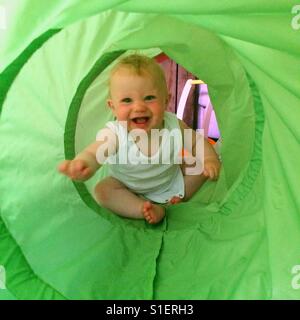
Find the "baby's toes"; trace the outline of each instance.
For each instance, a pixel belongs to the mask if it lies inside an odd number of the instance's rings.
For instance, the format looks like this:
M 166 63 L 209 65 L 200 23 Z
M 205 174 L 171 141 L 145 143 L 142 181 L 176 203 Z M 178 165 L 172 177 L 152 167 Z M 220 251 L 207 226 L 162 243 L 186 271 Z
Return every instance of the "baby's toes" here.
M 152 203 L 148 201 L 146 201 L 145 203 L 144 201 L 143 208 L 143 212 L 144 214 L 149 213 L 152 208 Z
M 150 217 L 147 219 L 146 219 L 149 224 L 152 224 L 153 223 L 153 219 Z
M 152 223 L 152 216 L 148 213 L 146 214 L 144 214 L 144 216 L 145 220 L 149 223 Z
M 151 218 L 147 219 L 147 222 L 150 224 L 154 224 L 155 223 L 155 219 L 152 218 L 154 217 L 149 217 Z
M 172 204 L 176 204 L 181 202 L 183 200 L 179 197 L 177 196 L 173 196 L 175 197 L 172 197 L 171 202 Z

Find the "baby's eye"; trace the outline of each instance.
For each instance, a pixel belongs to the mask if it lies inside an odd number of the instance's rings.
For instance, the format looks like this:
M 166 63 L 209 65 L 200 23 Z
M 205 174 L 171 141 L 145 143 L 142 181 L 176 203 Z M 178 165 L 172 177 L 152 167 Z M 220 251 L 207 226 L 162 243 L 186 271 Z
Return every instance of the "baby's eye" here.
M 156 96 L 152 95 L 149 95 L 144 98 L 146 101 L 150 101 L 156 99 Z
M 132 99 L 130 98 L 125 98 L 121 100 L 121 102 L 126 103 L 131 103 L 132 101 Z

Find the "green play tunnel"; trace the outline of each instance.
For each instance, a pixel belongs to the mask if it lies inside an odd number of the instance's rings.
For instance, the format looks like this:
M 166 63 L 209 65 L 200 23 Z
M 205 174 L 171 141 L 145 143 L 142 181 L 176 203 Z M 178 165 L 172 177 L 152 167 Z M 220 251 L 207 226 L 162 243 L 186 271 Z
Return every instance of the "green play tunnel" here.
M 19 0 L 16 6 L 0 1 L 9 13 L 6 31 L 1 29 L 0 75 L 0 264 L 5 271 L 5 286 L 8 294 L 18 299 L 300 299 L 300 277 L 296 266 L 300 265 L 300 203 L 298 194 L 300 177 L 300 131 L 298 121 L 300 114 L 300 32 L 291 27 L 293 1 L 280 0 L 271 5 L 269 1 L 232 1 L 223 5 L 218 1 L 116 1 L 70 1 L 56 0 L 47 5 L 41 1 Z M 207 182 L 192 200 L 169 208 L 164 223 L 153 227 L 142 221 L 124 219 L 102 208 L 95 202 L 92 192 L 95 182 L 106 174 L 105 166 L 88 183 L 75 183 L 57 173 L 56 166 L 62 160 L 72 158 L 95 138 L 97 132 L 112 116 L 105 105 L 108 71 L 120 57 L 137 50 L 150 56 L 163 52 L 208 84 L 223 140 L 221 154 L 223 165 L 220 179 L 216 182 Z

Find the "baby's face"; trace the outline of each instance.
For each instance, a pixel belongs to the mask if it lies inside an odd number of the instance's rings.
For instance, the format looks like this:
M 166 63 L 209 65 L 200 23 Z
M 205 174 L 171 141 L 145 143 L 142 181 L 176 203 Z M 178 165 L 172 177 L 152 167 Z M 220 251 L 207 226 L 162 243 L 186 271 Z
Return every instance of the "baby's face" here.
M 164 113 L 168 100 L 167 94 L 161 90 L 160 85 L 153 77 L 144 75 L 138 75 L 132 70 L 123 66 L 112 75 L 110 86 L 110 99 L 107 101 L 109 106 L 112 110 L 114 115 L 118 121 L 126 121 L 128 130 L 129 132 L 133 129 L 142 129 L 149 133 L 151 129 L 161 129 L 163 126 L 163 121 Z

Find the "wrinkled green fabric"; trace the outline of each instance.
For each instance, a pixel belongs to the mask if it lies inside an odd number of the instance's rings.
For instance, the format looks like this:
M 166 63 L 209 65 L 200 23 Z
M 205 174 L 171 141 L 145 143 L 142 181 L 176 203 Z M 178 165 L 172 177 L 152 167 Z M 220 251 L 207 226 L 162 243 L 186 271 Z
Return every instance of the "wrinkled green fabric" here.
M 0 41 L 0 79 L 1 101 L 0 130 L 0 264 L 7 269 L 7 287 L 13 296 L 22 299 L 300 299 L 300 290 L 292 287 L 292 267 L 300 264 L 300 206 L 297 188 L 300 174 L 299 130 L 300 41 L 298 32 L 291 27 L 293 1 L 247 1 L 236 0 L 225 4 L 218 1 L 153 1 L 149 2 L 127 1 L 54 1 L 47 5 L 40 1 L 19 0 L 9 3 L 11 14 L 10 26 Z M 57 173 L 56 166 L 62 159 L 70 157 L 91 142 L 102 125 L 112 117 L 105 105 L 108 71 L 120 54 L 129 54 L 133 49 L 152 56 L 162 51 L 207 83 L 223 139 L 221 154 L 223 163 L 220 179 L 216 182 L 207 182 L 192 200 L 169 208 L 164 223 L 158 226 L 149 226 L 145 222 L 121 218 L 97 205 L 92 195 L 95 182 L 106 174 L 105 168 L 86 184 L 74 183 Z

